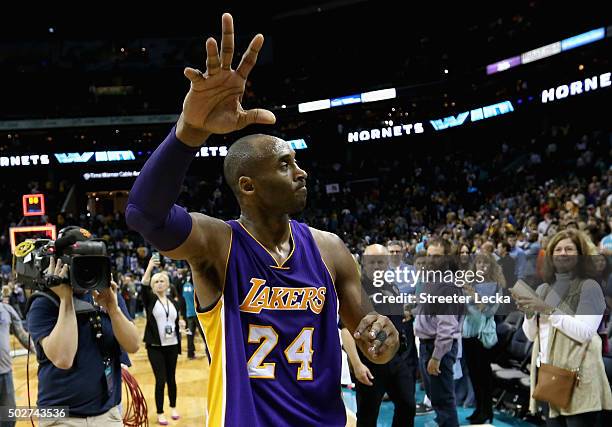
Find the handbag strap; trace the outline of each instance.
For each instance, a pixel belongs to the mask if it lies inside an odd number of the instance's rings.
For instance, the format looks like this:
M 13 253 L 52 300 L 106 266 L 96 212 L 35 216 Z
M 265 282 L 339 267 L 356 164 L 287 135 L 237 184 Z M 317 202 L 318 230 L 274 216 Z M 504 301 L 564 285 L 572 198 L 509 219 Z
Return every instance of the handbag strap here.
M 586 357 L 588 350 L 588 348 L 591 342 L 592 338 L 584 344 L 584 348 L 583 353 L 577 368 L 576 367 L 576 371 L 579 371 Z M 551 342 L 550 346 L 551 354 L 554 348 L 554 344 L 557 333 L 557 328 L 553 327 L 551 323 L 552 335 Z M 539 323 L 540 319 L 540 315 L 536 313 L 537 329 L 538 337 L 540 336 L 539 333 L 540 327 Z M 540 344 L 540 352 L 541 350 L 541 342 Z

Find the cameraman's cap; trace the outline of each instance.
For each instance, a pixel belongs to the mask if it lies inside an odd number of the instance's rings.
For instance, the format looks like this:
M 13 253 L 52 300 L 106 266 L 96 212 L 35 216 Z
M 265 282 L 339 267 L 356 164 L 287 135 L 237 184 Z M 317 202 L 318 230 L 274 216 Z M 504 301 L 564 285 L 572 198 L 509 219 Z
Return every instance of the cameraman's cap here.
M 65 238 L 69 238 L 73 237 L 76 242 L 90 240 L 92 239 L 92 234 L 87 230 L 83 228 L 76 226 L 69 226 L 60 230 L 58 234 L 58 239 Z

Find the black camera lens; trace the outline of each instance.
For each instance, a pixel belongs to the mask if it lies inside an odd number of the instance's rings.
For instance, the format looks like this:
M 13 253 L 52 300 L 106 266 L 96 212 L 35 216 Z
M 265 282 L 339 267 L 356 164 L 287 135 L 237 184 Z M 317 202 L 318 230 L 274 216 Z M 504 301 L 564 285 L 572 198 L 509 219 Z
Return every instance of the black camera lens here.
M 110 260 L 107 256 L 93 255 L 81 255 L 72 258 L 71 273 L 73 287 L 85 290 L 100 290 L 109 286 L 109 281 L 111 270 Z

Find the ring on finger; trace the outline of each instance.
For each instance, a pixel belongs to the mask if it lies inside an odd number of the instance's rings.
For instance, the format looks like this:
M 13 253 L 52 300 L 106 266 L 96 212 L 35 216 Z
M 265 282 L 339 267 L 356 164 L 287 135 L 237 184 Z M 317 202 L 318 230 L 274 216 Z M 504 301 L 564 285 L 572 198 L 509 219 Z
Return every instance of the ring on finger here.
M 385 341 L 387 339 L 388 335 L 386 332 L 381 330 L 376 336 L 376 340 L 381 342 L 381 343 Z

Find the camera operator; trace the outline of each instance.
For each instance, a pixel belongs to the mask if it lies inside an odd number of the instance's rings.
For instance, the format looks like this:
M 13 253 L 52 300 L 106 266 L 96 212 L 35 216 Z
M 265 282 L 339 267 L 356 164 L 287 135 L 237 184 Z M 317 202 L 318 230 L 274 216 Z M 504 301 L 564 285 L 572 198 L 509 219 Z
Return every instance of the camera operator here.
M 123 421 L 119 407 L 121 400 L 121 375 L 120 358 L 125 357 L 124 350 L 134 354 L 139 348 L 139 335 L 136 327 L 131 321 L 123 298 L 117 294 L 117 284 L 111 280 L 110 286 L 100 291 L 84 292 L 73 289 L 70 284 L 68 265 L 52 258 L 46 272 L 50 284 L 54 285 L 33 300 L 27 314 L 28 328 L 36 345 L 39 365 L 38 374 L 38 407 L 65 406 L 69 407 L 69 418 L 63 419 L 60 425 L 81 426 L 123 426 Z M 40 418 L 40 426 L 50 425 L 53 421 Z

